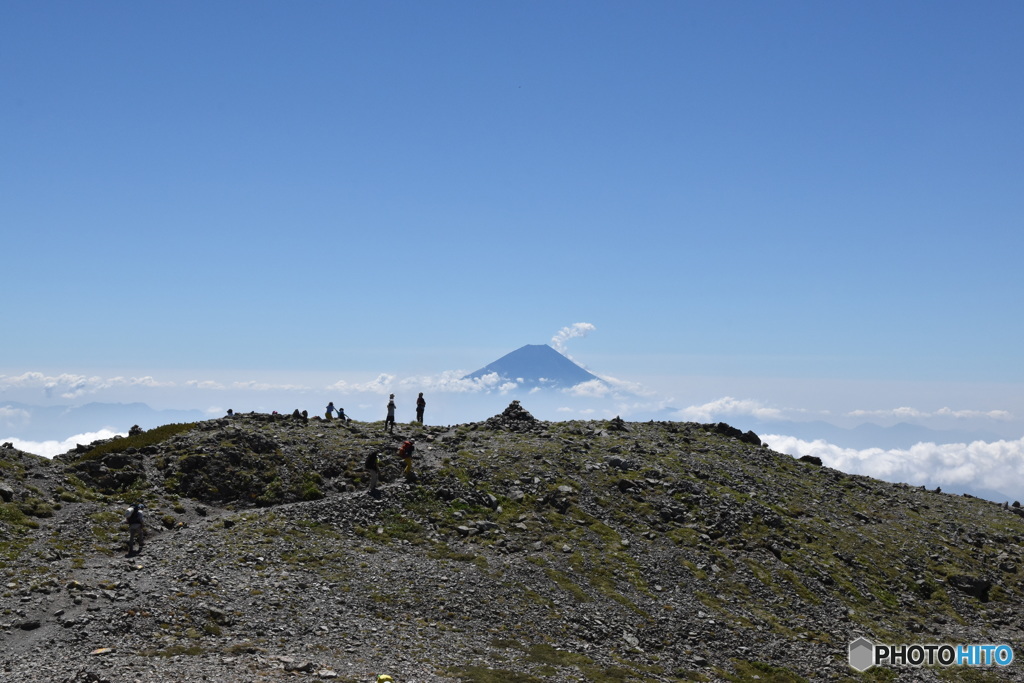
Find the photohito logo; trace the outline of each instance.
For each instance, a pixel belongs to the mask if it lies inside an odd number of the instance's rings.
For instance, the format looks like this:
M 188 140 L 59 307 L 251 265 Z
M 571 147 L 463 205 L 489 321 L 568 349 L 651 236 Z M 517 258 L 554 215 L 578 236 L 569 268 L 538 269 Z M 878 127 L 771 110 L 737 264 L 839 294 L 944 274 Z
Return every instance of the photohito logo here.
M 1014 653 L 1011 646 L 1004 644 L 974 644 L 964 645 L 936 644 L 906 644 L 896 645 L 874 644 L 863 636 L 849 643 L 849 665 L 860 673 L 874 666 L 886 664 L 919 666 L 923 665 L 960 666 L 1008 666 L 1014 660 Z

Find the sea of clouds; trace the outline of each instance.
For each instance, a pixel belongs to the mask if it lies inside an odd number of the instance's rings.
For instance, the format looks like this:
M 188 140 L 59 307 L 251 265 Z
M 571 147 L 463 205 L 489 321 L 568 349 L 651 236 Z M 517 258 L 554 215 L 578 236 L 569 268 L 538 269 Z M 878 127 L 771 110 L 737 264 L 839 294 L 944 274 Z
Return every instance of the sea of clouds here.
M 983 442 L 938 444 L 922 442 L 905 449 L 883 449 L 879 448 L 857 449 L 845 448 L 821 440 L 807 441 L 791 436 L 771 434 L 760 436 L 774 450 L 796 456 L 810 455 L 819 457 L 826 466 L 848 473 L 868 476 L 886 481 L 941 489 L 951 492 L 965 492 L 994 500 L 1013 501 L 1024 500 L 1024 439 Z

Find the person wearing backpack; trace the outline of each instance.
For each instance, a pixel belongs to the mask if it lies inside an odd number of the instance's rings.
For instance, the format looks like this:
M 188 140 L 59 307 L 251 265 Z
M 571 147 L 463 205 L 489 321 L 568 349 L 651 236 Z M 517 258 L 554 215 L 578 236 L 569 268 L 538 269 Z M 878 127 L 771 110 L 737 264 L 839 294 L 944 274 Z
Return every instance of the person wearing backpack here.
M 128 552 L 132 553 L 135 542 L 137 541 L 139 550 L 142 550 L 144 543 L 144 518 L 142 510 L 143 506 L 141 503 L 134 503 L 127 509 L 125 520 L 129 528 L 129 533 Z
M 399 457 L 403 458 L 405 465 L 403 472 L 407 479 L 413 475 L 412 468 L 412 461 L 415 448 L 414 441 L 408 440 L 404 441 L 398 452 Z

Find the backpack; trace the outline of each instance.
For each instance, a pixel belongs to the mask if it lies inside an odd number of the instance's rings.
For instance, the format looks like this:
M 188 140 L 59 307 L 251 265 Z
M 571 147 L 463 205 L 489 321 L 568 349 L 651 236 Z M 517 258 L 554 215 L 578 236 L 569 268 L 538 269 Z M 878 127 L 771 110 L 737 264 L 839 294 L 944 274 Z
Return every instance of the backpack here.
M 414 444 L 410 441 L 405 441 L 402 445 L 398 453 L 400 457 L 407 458 L 411 458 L 414 450 Z
M 126 520 L 128 524 L 142 524 L 142 515 L 140 509 L 137 507 L 132 507 L 128 515 Z

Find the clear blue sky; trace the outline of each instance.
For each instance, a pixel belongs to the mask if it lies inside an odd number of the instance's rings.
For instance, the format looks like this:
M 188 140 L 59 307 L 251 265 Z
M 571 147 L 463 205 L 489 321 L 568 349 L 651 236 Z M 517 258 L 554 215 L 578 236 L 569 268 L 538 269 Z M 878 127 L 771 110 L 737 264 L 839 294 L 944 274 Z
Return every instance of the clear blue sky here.
M 674 393 L 677 409 L 728 397 L 796 409 L 888 410 L 920 397 L 919 410 L 1008 411 L 1020 419 L 1024 288 L 1024 4 L 1017 2 L 251 2 L 6 2 L 0 4 L 0 206 L 4 292 L 0 305 L 0 399 L 25 398 L 4 388 L 26 373 L 247 381 L 322 373 L 325 381 L 476 370 L 522 344 L 547 342 L 562 327 L 585 321 L 596 329 L 569 350 L 590 369 Z

